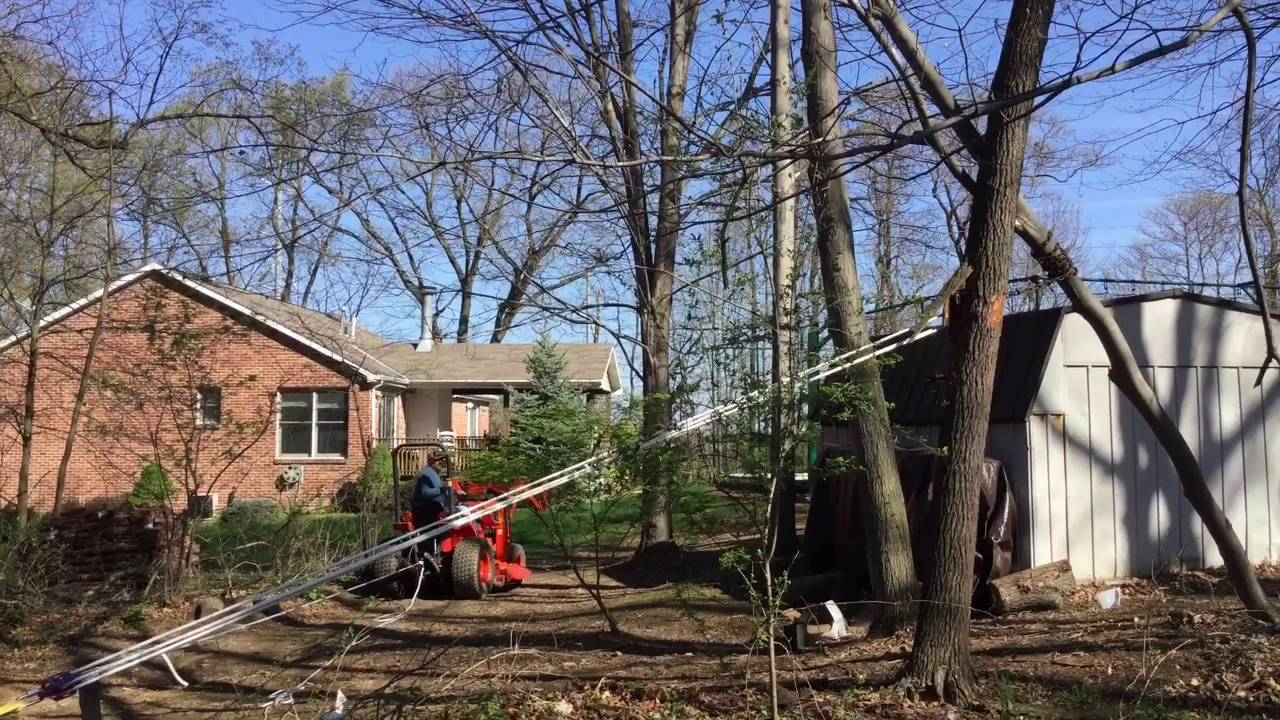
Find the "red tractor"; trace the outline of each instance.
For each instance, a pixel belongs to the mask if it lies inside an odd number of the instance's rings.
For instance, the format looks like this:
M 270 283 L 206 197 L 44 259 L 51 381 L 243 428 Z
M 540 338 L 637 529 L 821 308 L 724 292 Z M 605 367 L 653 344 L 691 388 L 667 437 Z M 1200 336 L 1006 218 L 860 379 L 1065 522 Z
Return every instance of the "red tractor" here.
M 373 564 L 367 574 L 372 578 L 384 578 L 379 582 L 382 593 L 404 597 L 413 594 L 418 582 L 417 562 L 423 565 L 423 585 L 447 589 L 458 599 L 483 599 L 489 592 L 512 590 L 531 576 L 523 547 L 511 539 L 512 519 L 518 509 L 509 506 L 470 521 L 437 538 L 424 540 L 400 554 L 380 559 Z M 402 534 L 415 531 L 413 513 L 408 510 L 401 511 L 401 479 L 415 482 L 430 456 L 444 455 L 445 465 L 440 474 L 449 489 L 442 518 L 452 514 L 462 507 L 482 509 L 496 497 L 510 489 L 493 485 L 464 483 L 453 478 L 451 454 L 440 443 L 407 443 L 396 447 L 393 452 L 394 504 L 395 530 Z M 542 498 L 534 498 L 529 501 L 536 511 L 545 508 Z

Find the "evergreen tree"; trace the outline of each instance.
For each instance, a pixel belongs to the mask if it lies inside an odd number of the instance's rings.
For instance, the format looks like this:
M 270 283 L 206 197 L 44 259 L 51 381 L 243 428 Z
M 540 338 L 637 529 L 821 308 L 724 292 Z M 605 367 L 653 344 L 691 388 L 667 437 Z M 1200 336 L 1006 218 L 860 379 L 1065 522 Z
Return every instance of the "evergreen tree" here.
M 504 484 L 521 477 L 535 479 L 582 460 L 594 453 L 608 420 L 587 406 L 584 396 L 569 382 L 564 352 L 549 338 L 543 337 L 538 340 L 526 361 L 532 387 L 513 396 L 510 419 L 510 433 L 498 449 L 480 458 L 468 471 L 472 476 Z

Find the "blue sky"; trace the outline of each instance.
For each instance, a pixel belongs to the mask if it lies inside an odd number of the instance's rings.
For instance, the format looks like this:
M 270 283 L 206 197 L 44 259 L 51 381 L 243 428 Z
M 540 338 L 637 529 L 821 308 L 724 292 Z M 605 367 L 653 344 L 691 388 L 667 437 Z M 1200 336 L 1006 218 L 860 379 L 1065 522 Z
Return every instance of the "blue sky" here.
M 1117 138 L 1132 132 L 1141 136 L 1133 142 L 1119 145 L 1104 167 L 1082 172 L 1052 187 L 1080 210 L 1094 273 L 1116 274 L 1113 259 L 1136 237 L 1143 213 L 1158 204 L 1169 193 L 1181 189 L 1170 171 L 1153 177 L 1143 171 L 1142 162 L 1160 150 L 1167 139 L 1158 134 L 1143 136 L 1144 132 L 1181 111 L 1167 100 L 1181 91 L 1165 87 L 1129 88 L 1114 82 L 1107 85 L 1075 89 L 1051 104 L 1053 114 L 1071 121 L 1079 139 Z M 241 41 L 269 37 L 297 46 L 313 72 L 319 73 L 347 66 L 364 76 L 414 62 L 417 48 L 330 24 L 299 24 L 293 16 L 271 8 L 270 3 L 259 0 L 227 0 L 224 12 L 229 22 L 242 26 Z M 379 307 L 371 319 L 409 335 L 417 324 Z M 998 15 L 1008 14 L 1005 3 L 996 3 L 983 10 Z M 1131 92 L 1128 96 L 1115 97 L 1120 91 Z M 581 329 L 569 332 L 581 339 Z

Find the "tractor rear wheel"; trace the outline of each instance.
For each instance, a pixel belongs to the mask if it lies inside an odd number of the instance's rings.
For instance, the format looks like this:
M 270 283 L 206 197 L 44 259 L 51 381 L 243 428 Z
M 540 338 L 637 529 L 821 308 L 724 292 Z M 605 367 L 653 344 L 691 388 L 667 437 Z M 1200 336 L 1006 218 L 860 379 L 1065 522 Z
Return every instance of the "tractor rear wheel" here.
M 455 546 L 452 554 L 451 571 L 454 596 L 459 599 L 483 599 L 492 588 L 496 569 L 493 548 L 487 540 L 472 537 L 460 540 Z

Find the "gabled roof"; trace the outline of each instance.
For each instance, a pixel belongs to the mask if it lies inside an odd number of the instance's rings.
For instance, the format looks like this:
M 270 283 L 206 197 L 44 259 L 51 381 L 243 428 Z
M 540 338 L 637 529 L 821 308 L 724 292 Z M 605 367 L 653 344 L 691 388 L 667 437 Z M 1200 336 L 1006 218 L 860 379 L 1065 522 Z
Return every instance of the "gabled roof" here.
M 358 326 L 352 335 L 347 323 L 322 312 L 208 280 L 194 278 L 154 263 L 118 279 L 107 288 L 113 294 L 149 276 L 176 285 L 216 305 L 232 315 L 255 321 L 328 359 L 343 364 L 367 380 L 399 384 L 498 390 L 527 387 L 530 382 L 524 364 L 532 344 L 461 344 L 437 343 L 430 352 L 416 352 L 413 343 L 393 341 Z M 621 387 L 613 346 L 598 344 L 562 344 L 570 381 L 585 389 L 611 392 Z M 43 318 L 41 327 L 57 323 L 100 299 L 101 289 Z M 0 341 L 0 351 L 24 338 L 30 333 L 25 332 Z
M 490 389 L 529 387 L 531 381 L 525 363 L 533 344 L 436 343 L 429 352 L 417 352 L 412 343 L 389 343 L 375 353 L 380 360 L 402 372 L 411 384 Z M 560 343 L 556 347 L 565 354 L 566 374 L 571 383 L 584 389 L 612 392 L 620 387 L 620 378 L 615 355 L 612 346 L 601 344 Z
M 1026 419 L 1039 388 L 1064 310 L 1056 308 L 1012 314 L 1005 316 L 998 353 L 990 422 L 1019 422 Z M 898 361 L 883 372 L 884 394 L 890 405 L 890 416 L 894 423 L 907 426 L 940 425 L 949 414 L 947 382 L 951 364 L 949 332 L 945 329 L 907 345 L 896 353 Z
M 1039 389 L 1062 318 L 1066 313 L 1075 312 L 1068 307 L 1013 313 L 1005 316 L 998 356 L 990 422 L 997 423 L 1022 422 L 1027 418 Z M 950 344 L 948 331 L 944 330 L 906 346 L 896 353 L 900 360 L 883 373 L 886 400 L 891 404 L 891 421 L 904 426 L 940 425 L 950 412 L 947 406 L 947 377 L 950 367 Z M 1174 299 L 1260 315 L 1260 308 L 1252 304 L 1181 290 L 1173 289 L 1103 300 L 1108 307 L 1122 306 Z
M 1108 299 L 1102 301 L 1104 305 L 1111 306 L 1137 304 L 1167 299 L 1178 299 L 1257 315 L 1261 315 L 1261 308 L 1257 305 L 1232 299 L 1208 295 L 1180 289 L 1170 289 Z M 1280 317 L 1280 308 L 1272 308 L 1272 317 Z

